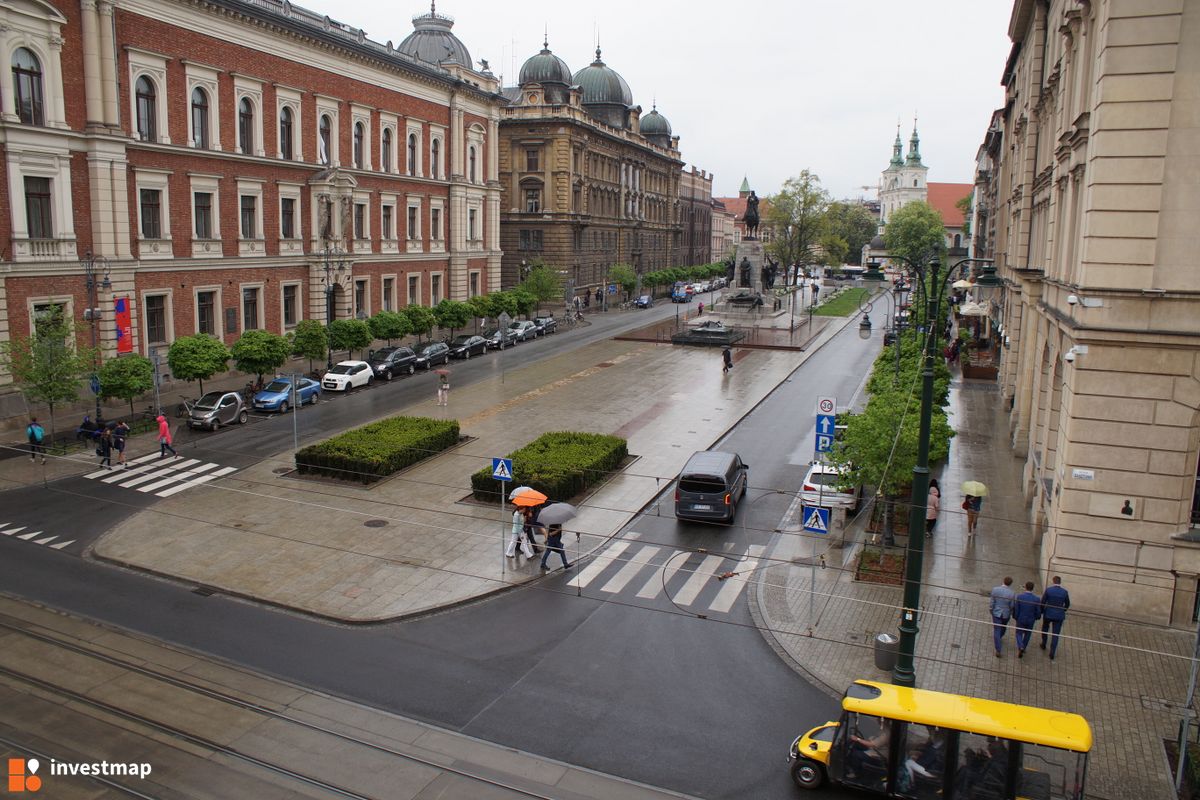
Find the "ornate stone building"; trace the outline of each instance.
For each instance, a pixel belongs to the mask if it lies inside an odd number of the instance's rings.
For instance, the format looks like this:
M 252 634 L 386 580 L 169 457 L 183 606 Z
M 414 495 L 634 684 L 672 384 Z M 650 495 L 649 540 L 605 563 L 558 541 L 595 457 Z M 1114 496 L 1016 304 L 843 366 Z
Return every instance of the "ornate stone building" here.
M 371 41 L 359 30 L 280 0 L 52 0 L 15 0 L 0 5 L 0 58 L 12 65 L 16 91 L 4 91 L 0 130 L 5 203 L 0 222 L 0 336 L 29 331 L 38 312 L 57 304 L 89 334 L 84 312 L 89 307 L 104 356 L 165 349 L 177 336 L 208 332 L 231 344 L 244 330 L 260 328 L 286 334 L 302 319 L 326 320 L 326 287 L 331 288 L 333 317 L 344 318 L 499 289 L 498 81 L 473 69 L 466 48 L 453 36 L 451 18 L 431 12 L 416 17 L 412 34 L 398 46 Z M 98 297 L 91 299 L 80 258 L 96 255 Z
M 712 175 L 692 167 L 681 172 L 679 211 L 681 238 L 677 264 L 671 266 L 690 266 L 710 263 L 714 260 L 711 254 L 713 220 Z
M 1076 605 L 1121 616 L 1190 626 L 1197 619 L 1200 552 L 1196 494 L 1200 441 L 1200 214 L 1196 164 L 1200 162 L 1200 98 L 1200 4 L 1178 0 L 1154 3 L 1015 0 L 1010 21 L 1011 54 L 1003 72 L 1006 105 L 994 116 L 980 152 L 976 255 L 993 257 L 1005 287 L 993 312 L 1004 337 L 998 401 L 1010 409 L 1013 451 L 1025 461 L 1025 489 L 1045 577 L 1063 573 Z
M 504 89 L 510 104 L 501 111 L 499 169 L 502 201 L 501 226 L 505 287 L 517 283 L 522 266 L 537 257 L 562 271 L 570 291 L 580 292 L 600 286 L 612 264 L 629 264 L 640 273 L 677 265 L 681 241 L 679 198 L 682 163 L 677 141 L 666 118 L 655 109 L 643 117 L 625 80 L 602 60 L 599 48 L 592 63 L 573 74 L 565 62 L 546 46 L 522 65 L 518 86 Z

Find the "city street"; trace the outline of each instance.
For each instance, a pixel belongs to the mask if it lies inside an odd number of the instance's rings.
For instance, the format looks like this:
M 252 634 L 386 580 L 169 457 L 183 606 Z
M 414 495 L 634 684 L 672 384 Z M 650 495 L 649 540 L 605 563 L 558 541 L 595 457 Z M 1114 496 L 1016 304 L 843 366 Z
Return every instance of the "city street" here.
M 0 542 L 11 554 L 0 567 L 6 587 L 15 593 L 479 738 L 701 797 L 789 796 L 792 790 L 783 758 L 787 745 L 799 731 L 836 715 L 833 699 L 808 685 L 783 663 L 753 626 L 741 580 L 704 580 L 711 572 L 747 570 L 770 546 L 791 503 L 791 496 L 811 457 L 811 412 L 816 396 L 830 394 L 848 406 L 879 344 L 859 339 L 852 325 L 823 347 L 723 439 L 719 447 L 739 452 L 750 465 L 750 491 L 733 527 L 677 523 L 672 516 L 670 488 L 638 516 L 590 563 L 473 605 L 410 621 L 354 628 L 321 623 L 219 596 L 206 597 L 182 586 L 10 540 Z M 309 438 L 318 436 L 314 428 L 353 425 L 432 388 L 420 375 L 301 411 Z M 490 375 L 507 358 L 537 358 L 553 349 L 579 349 L 619 328 L 673 311 L 662 307 L 635 315 L 613 314 L 588 327 L 454 367 L 459 391 L 468 391 L 473 375 Z M 290 417 L 212 435 L 210 446 L 180 451 L 232 467 L 291 444 Z M 155 497 L 78 478 L 63 481 L 66 492 L 96 492 L 65 525 L 77 520 L 80 539 L 101 532 Z M 57 493 L 33 488 L 20 490 L 31 509 L 46 505 Z

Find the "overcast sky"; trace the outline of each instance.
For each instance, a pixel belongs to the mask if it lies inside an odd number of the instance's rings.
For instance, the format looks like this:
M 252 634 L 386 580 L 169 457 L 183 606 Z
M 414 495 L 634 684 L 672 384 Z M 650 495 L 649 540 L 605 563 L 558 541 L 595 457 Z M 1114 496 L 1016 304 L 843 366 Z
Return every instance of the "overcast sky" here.
M 888 165 L 898 117 L 906 150 L 916 111 L 923 159 L 932 182 L 972 182 L 974 158 L 993 110 L 1004 102 L 999 80 L 1011 45 L 1006 35 L 1012 0 L 733 0 L 606 0 L 587 4 L 557 0 L 438 0 L 438 12 L 455 18 L 454 31 L 476 60 L 483 58 L 511 86 L 524 60 L 541 49 L 544 28 L 551 48 L 575 72 L 592 62 L 598 33 L 604 61 L 625 78 L 646 114 L 655 100 L 679 137 L 683 161 L 715 174 L 714 195 L 735 195 L 744 174 L 760 196 L 777 192 L 783 181 L 806 168 L 816 173 L 834 198 L 872 196 L 881 171 Z M 417 0 L 300 0 L 296 4 L 364 30 L 370 39 L 398 44 L 412 31 L 411 17 L 430 8 Z

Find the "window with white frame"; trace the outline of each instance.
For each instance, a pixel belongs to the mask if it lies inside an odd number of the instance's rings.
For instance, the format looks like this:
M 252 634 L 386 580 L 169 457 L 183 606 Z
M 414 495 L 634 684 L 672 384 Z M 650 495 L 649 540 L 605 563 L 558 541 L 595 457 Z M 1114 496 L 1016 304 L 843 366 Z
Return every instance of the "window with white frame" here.
M 263 187 L 260 182 L 243 180 L 238 180 L 238 202 L 239 236 L 243 240 L 260 240 L 264 238 L 262 219 L 263 205 Z
M 279 157 L 285 160 L 292 160 L 294 151 L 295 125 L 295 115 L 291 106 L 285 105 L 280 108 L 279 117 Z
M 468 148 L 468 181 L 471 183 L 477 183 L 477 153 L 475 145 Z
M 318 163 L 323 165 L 332 166 L 340 164 L 339 157 L 339 102 L 334 98 L 318 95 L 316 99 L 317 115 L 317 151 Z
M 170 217 L 168 183 L 171 172 L 139 169 L 135 173 L 138 220 L 137 227 L 139 240 L 145 241 L 168 240 L 171 238 L 169 223 Z M 158 255 L 166 257 L 171 255 L 170 248 L 166 248 Z M 151 251 L 142 252 L 143 257 L 151 257 Z
M 129 86 L 134 87 L 129 96 L 129 113 L 132 129 L 131 133 L 142 141 L 169 144 L 168 107 L 166 100 L 167 72 L 166 67 L 167 59 L 159 54 L 126 46 L 128 56 L 130 75 Z
M 170 294 L 143 294 L 143 323 L 146 343 L 150 346 L 167 344 L 172 338 L 170 328 L 171 319 L 170 308 Z
M 420 305 L 420 275 L 409 275 L 407 283 L 407 301 L 406 305 Z
M 220 149 L 219 123 L 220 119 L 219 108 L 218 71 L 204 65 L 185 60 L 184 65 L 187 84 L 188 117 L 188 140 L 191 146 L 198 149 Z
M 261 285 L 242 285 L 241 290 L 242 312 L 242 321 L 243 331 L 262 328 L 262 305 L 261 301 L 262 289 Z
M 282 319 L 284 328 L 291 328 L 297 325 L 301 318 L 301 306 L 300 301 L 301 283 L 296 282 L 281 284 L 281 299 Z
M 241 75 L 234 75 L 235 110 L 237 127 L 235 144 L 238 152 L 248 155 L 264 156 L 263 143 L 263 95 L 261 82 Z
M 28 238 L 33 239 L 54 239 L 53 212 L 53 200 L 51 179 L 46 177 L 24 176 L 24 193 Z
M 472 208 L 468 210 L 468 233 L 467 237 L 468 241 L 475 241 L 477 238 L 477 210 Z
M 392 129 L 389 126 L 382 129 L 381 138 L 381 160 L 382 172 L 391 173 L 393 169 L 393 156 L 392 151 L 394 146 Z
M 471 271 L 469 274 L 469 297 L 473 297 L 480 294 L 480 273 L 477 271 Z
M 367 207 L 366 203 L 355 202 L 353 208 L 353 216 L 354 238 L 358 240 L 365 239 L 367 235 L 366 226 L 366 211 Z
M 364 169 L 364 154 L 366 127 L 364 123 L 360 121 L 355 121 L 353 131 L 353 164 L 356 169 Z
M 372 110 L 368 107 L 350 103 L 351 124 L 351 133 L 353 162 L 354 168 L 369 170 L 373 168 L 372 149 L 371 122 Z
M 406 237 L 409 242 L 413 242 L 418 241 L 421 237 L 421 233 L 419 224 L 420 214 L 420 200 L 409 199 L 407 205 L 407 224 Z
M 418 139 L 416 133 L 410 132 L 407 138 L 406 161 L 406 170 L 408 175 L 413 176 L 417 175 Z
M 22 123 L 32 125 L 45 125 L 43 74 L 41 63 L 36 54 L 28 48 L 20 47 L 14 51 L 12 60 L 13 85 L 17 116 Z
M 441 151 L 442 147 L 440 138 L 435 137 L 431 139 L 430 150 L 430 177 L 437 179 L 441 177 Z
M 220 300 L 219 288 L 200 287 L 195 290 L 195 305 L 196 333 L 206 334 L 219 337 L 222 335 L 219 328 L 220 318 L 218 311 Z
M 281 240 L 290 241 L 295 241 L 300 239 L 302 235 L 301 221 L 302 207 L 301 195 L 302 189 L 300 185 L 280 182 L 275 185 L 279 199 L 279 235 Z
M 442 222 L 441 214 L 442 210 L 440 207 L 433 207 L 430 212 L 431 216 L 430 227 L 430 238 L 433 240 L 441 240 Z
M 395 298 L 395 278 L 391 276 L 382 277 L 382 309 L 385 311 L 396 311 Z
M 358 319 L 364 319 L 370 316 L 370 312 L 368 298 L 368 279 L 354 279 L 354 316 Z
M 423 141 L 424 133 L 423 126 L 420 122 L 413 120 L 406 120 L 406 131 L 407 174 L 415 176 L 421 176 L 424 170 L 423 157 Z
M 139 189 L 139 213 L 141 224 L 141 239 L 161 239 L 163 226 L 162 213 L 162 192 L 158 189 L 144 189 Z
M 441 301 L 442 281 L 442 274 L 433 274 L 431 277 L 431 306 L 435 306 Z
M 274 84 L 276 99 L 275 116 L 277 127 L 277 157 L 284 160 L 303 160 L 303 153 L 301 132 L 301 123 L 302 93 L 298 90 L 279 84 Z
M 390 204 L 381 205 L 381 239 L 386 240 L 391 240 L 395 239 L 394 224 L 394 205 Z

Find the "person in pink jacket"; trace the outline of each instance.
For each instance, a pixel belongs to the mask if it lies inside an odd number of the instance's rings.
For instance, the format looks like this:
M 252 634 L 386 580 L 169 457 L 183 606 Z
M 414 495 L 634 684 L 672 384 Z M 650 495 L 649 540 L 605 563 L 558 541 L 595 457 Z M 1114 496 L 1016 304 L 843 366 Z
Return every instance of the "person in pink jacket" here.
M 160 443 L 160 459 L 165 458 L 168 449 L 173 457 L 178 457 L 178 454 L 172 445 L 172 438 L 169 424 L 165 416 L 160 414 L 157 418 L 159 428 L 158 433 L 158 439 Z
M 931 538 L 936 524 L 940 506 L 940 488 L 937 479 L 931 479 L 928 491 L 926 514 L 926 530 L 925 534 L 927 538 Z

